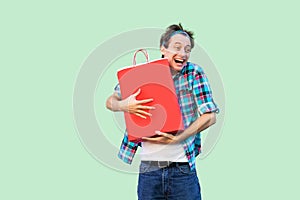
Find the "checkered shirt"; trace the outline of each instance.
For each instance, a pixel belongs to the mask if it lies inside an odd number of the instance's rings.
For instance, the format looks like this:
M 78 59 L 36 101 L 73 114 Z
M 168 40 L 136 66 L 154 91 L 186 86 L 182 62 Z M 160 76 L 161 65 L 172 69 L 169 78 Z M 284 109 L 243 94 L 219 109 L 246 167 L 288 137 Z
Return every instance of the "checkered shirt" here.
M 212 91 L 209 84 L 208 80 L 202 68 L 198 65 L 188 62 L 186 66 L 182 70 L 173 77 L 175 87 L 182 115 L 185 129 L 192 123 L 200 116 L 205 113 L 212 112 L 218 113 L 219 111 L 218 107 L 214 102 L 212 95 Z M 199 131 L 182 142 L 185 152 L 187 158 L 191 169 L 195 169 L 195 159 L 197 155 L 201 152 L 201 135 Z M 118 157 L 130 165 L 140 143 L 138 142 L 132 142 L 128 140 L 127 133 L 125 132 L 118 155 Z M 121 98 L 120 88 L 119 83 L 115 88 L 115 90 Z

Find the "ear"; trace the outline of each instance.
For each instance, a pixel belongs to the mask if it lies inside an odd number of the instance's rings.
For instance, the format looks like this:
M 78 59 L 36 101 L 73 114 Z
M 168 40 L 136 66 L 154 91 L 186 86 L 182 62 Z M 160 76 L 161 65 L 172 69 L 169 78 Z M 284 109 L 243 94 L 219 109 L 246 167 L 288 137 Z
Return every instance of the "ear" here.
M 162 55 L 165 55 L 166 49 L 163 45 L 162 45 L 160 49 Z

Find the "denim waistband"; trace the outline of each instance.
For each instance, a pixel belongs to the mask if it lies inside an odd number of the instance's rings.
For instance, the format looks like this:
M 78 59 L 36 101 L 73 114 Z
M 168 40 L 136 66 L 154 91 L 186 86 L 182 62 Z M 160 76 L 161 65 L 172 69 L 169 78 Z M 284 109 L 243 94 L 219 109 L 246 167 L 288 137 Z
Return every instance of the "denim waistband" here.
M 162 168 L 169 167 L 176 167 L 185 165 L 189 165 L 188 162 L 180 162 L 164 161 L 141 161 L 141 163 L 156 167 Z

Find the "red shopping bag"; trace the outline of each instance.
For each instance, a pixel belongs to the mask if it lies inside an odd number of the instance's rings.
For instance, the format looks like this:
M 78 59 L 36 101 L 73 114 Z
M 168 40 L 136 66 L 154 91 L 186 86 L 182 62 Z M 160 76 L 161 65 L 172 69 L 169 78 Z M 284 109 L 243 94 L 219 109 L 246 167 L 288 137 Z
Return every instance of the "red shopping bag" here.
M 177 98 L 176 92 L 169 65 L 168 60 L 165 58 L 149 61 L 147 50 L 141 49 L 134 52 L 133 66 L 126 67 L 118 70 L 117 75 L 119 81 L 122 99 L 124 99 L 137 92 L 139 88 L 141 90 L 140 94 L 135 98 L 138 100 L 148 99 L 152 98 L 153 101 L 143 105 L 155 106 L 155 110 L 145 110 L 153 115 L 144 119 L 131 113 L 124 112 L 125 121 L 128 135 L 129 141 L 133 141 L 138 140 L 142 137 L 150 137 L 155 135 L 155 131 L 159 131 L 171 133 L 176 133 L 183 130 L 183 122 L 181 113 Z M 143 52 L 147 59 L 146 63 L 136 65 L 136 54 L 139 52 Z

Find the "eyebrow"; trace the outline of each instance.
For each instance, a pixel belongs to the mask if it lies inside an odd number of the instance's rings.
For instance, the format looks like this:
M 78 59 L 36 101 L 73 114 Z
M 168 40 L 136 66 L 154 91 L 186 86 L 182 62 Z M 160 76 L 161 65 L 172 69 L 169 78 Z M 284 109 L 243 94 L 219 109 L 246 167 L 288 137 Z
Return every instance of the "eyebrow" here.
M 182 45 L 182 43 L 180 42 L 175 42 L 174 45 L 178 44 Z M 187 45 L 184 47 L 191 47 L 191 45 Z
M 183 44 L 180 42 L 176 42 L 173 44 Z M 190 47 L 192 46 L 188 44 L 187 46 L 186 44 L 186 47 Z

